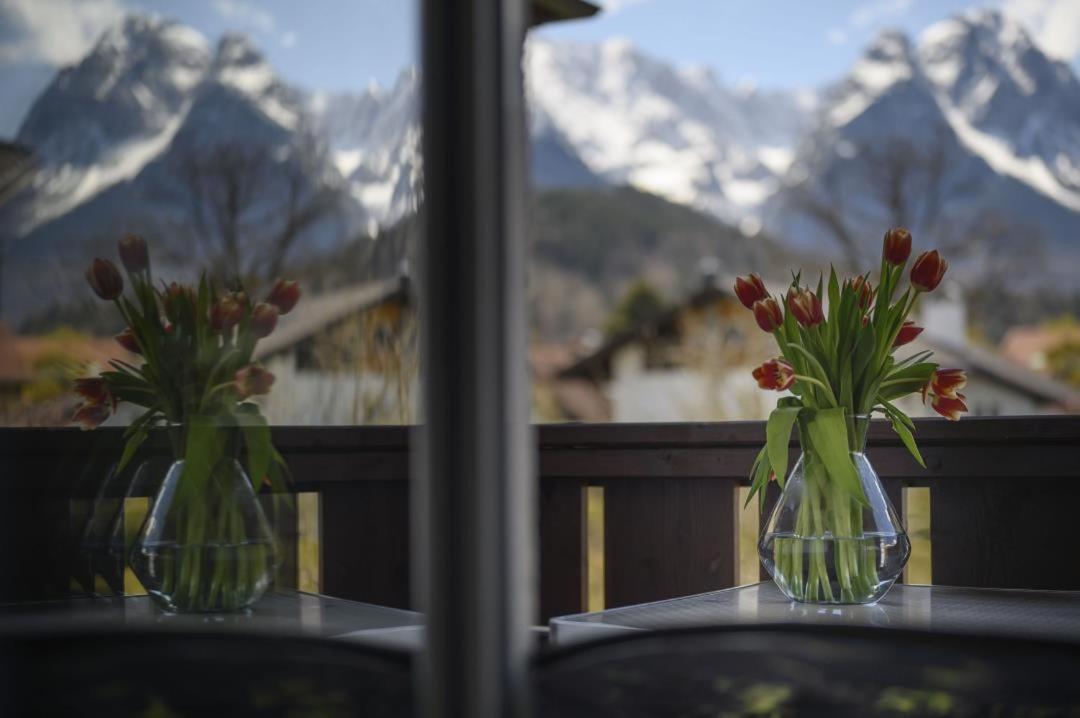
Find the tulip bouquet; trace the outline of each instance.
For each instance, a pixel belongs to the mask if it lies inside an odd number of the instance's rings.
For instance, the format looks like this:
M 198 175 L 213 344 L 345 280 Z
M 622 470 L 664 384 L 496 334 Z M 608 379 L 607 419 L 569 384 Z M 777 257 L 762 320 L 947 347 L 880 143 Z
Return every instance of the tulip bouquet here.
M 257 342 L 274 331 L 279 315 L 288 313 L 300 299 L 298 283 L 278 280 L 263 303 L 253 303 L 243 291 L 221 291 L 203 277 L 197 286 L 152 281 L 147 244 L 141 237 L 125 236 L 117 247 L 132 290 L 125 296 L 124 280 L 116 266 L 106 259 L 94 259 L 85 276 L 97 297 L 113 303 L 126 325 L 115 341 L 142 360 L 140 367 L 117 359 L 101 376 L 77 380 L 75 390 L 83 400 L 72 420 L 88 429 L 101 425 L 124 401 L 143 410 L 125 431 L 126 444 L 115 471 L 123 471 L 155 425 L 166 427 L 176 462 L 178 486 L 170 488 L 168 516 L 157 516 L 157 504 L 143 530 L 161 530 L 163 521 L 169 523 L 170 542 L 182 547 L 178 554 L 152 561 L 154 576 L 140 576 L 152 595 L 167 594 L 174 610 L 210 610 L 246 595 L 242 584 L 263 574 L 251 565 L 272 563 L 272 545 L 264 541 L 249 557 L 217 561 L 202 548 L 210 542 L 220 547 L 242 545 L 250 538 L 251 519 L 265 527 L 265 518 L 239 499 L 267 482 L 278 491 L 284 483 L 285 463 L 272 444 L 269 426 L 251 397 L 269 392 L 275 376 L 251 359 Z M 251 486 L 238 490 L 229 477 L 243 471 L 237 460 L 243 454 Z
M 781 587 L 795 599 L 860 602 L 882 584 L 872 554 L 859 544 L 837 542 L 827 557 L 825 543 L 806 544 L 800 537 L 859 538 L 863 535 L 864 513 L 873 514 L 864 469 L 860 461 L 872 412 L 883 413 L 918 463 L 924 465 L 913 436 L 914 424 L 894 402 L 916 392 L 940 414 L 955 421 L 966 408 L 961 390 L 967 381 L 963 371 L 938 367 L 927 350 L 898 361 L 894 351 L 915 339 L 923 330 L 908 319 L 920 296 L 937 288 L 948 266 L 936 250 L 918 255 L 908 274 L 908 286 L 900 291 L 911 250 L 911 234 L 900 227 L 885 234 L 877 287 L 872 286 L 870 273 L 840 281 L 834 270 L 812 290 L 795 275 L 784 297 L 772 297 L 758 275 L 737 278 L 735 295 L 754 315 L 759 327 L 774 336 L 782 354 L 753 370 L 754 378 L 762 389 L 791 392 L 779 400 L 766 425 L 767 440 L 752 467 L 750 496 L 763 501 L 766 484 L 775 477 L 783 490 L 788 466 L 788 446 L 792 429 L 797 428 L 803 453 L 798 469 L 803 483 L 794 512 L 791 535 L 768 547 L 767 563 Z

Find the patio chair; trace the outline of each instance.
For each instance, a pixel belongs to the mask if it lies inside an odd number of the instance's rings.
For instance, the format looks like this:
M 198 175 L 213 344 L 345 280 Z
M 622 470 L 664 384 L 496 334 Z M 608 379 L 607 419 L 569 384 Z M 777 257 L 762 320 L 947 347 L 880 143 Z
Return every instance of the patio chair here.
M 535 677 L 540 716 L 564 718 L 618 716 L 799 716 L 946 715 L 950 716 L 1077 715 L 1080 709 L 1080 647 L 1065 644 L 882 629 L 805 626 L 756 627 L 640 633 L 554 651 L 539 658 Z
M 205 633 L 142 633 L 126 631 L 67 635 L 40 633 L 0 638 L 0 715 L 9 716 L 180 716 L 363 716 L 393 718 L 412 715 L 411 663 L 408 654 L 333 641 L 245 634 Z

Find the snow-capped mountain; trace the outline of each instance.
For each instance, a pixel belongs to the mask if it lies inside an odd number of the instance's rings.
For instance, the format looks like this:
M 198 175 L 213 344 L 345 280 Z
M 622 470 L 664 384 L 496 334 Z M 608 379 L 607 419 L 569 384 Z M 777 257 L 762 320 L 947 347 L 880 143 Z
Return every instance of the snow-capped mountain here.
M 1023 239 L 1038 237 L 1046 251 L 1068 251 L 1065 262 L 1054 263 L 1070 286 L 1075 286 L 1080 257 L 1080 187 L 1076 170 L 1080 165 L 1080 83 L 1067 65 L 1047 59 L 1018 24 L 993 11 L 972 11 L 931 26 L 913 43 L 901 33 L 885 33 L 875 40 L 844 79 L 824 91 L 815 129 L 801 144 L 782 191 L 769 201 L 766 223 L 775 233 L 824 247 L 844 233 L 872 245 L 882 225 L 901 220 L 937 241 L 956 241 L 977 260 L 986 262 L 989 247 L 980 241 L 993 225 Z M 1036 247 L 1014 242 L 996 249 L 1029 257 Z
M 1073 260 L 1055 263 L 1070 287 L 1077 285 L 1080 226 L 1080 83 L 1069 67 L 1044 55 L 1020 26 L 993 11 L 964 14 L 929 27 L 914 41 L 900 33 L 884 33 L 873 42 L 844 78 L 819 92 L 764 92 L 729 86 L 708 69 L 678 68 L 618 40 L 592 45 L 529 39 L 524 65 L 529 102 L 533 176 L 536 186 L 582 188 L 623 184 L 710 212 L 749 231 L 764 225 L 776 237 L 819 253 L 833 250 L 837 231 L 873 243 L 882 226 L 901 220 L 923 235 L 966 237 L 988 230 L 977 222 L 991 219 L 1019 236 L 1038 236 Z M 195 31 L 175 22 L 131 16 L 105 34 L 81 62 L 58 73 L 27 114 L 17 139 L 36 153 L 40 168 L 31 188 L 3 209 L 5 226 L 15 228 L 4 287 L 7 312 L 21 282 L 44 275 L 39 262 L 74 266 L 125 230 L 199 237 L 192 215 L 193 159 L 229 144 L 233 159 L 256 157 L 269 165 L 252 174 L 263 182 L 243 221 L 262 228 L 271 213 L 295 199 L 337 192 L 333 218 L 305 225 L 296 246 L 310 248 L 393 223 L 417 207 L 420 183 L 419 77 L 410 69 L 391 87 L 339 94 L 312 93 L 286 85 L 248 39 L 227 35 L 215 47 Z
M 695 205 L 733 222 L 751 213 L 779 187 L 778 177 L 787 170 L 795 142 L 806 130 L 814 96 L 810 93 L 759 92 L 727 87 L 707 68 L 680 69 L 644 54 L 624 39 L 589 45 L 533 40 L 528 43 L 525 69 L 533 135 L 571 149 L 590 172 L 612 184 L 629 184 L 680 203 Z
M 174 22 L 132 15 L 107 32 L 80 63 L 60 71 L 30 109 L 16 140 L 34 150 L 40 167 L 31 186 L 2 209 L 4 226 L 15 229 L 7 251 L 4 288 L 5 312 L 17 313 L 68 284 L 88 255 L 105 251 L 126 230 L 173 238 L 174 261 L 182 264 L 202 252 L 217 262 L 227 242 L 235 258 L 251 261 L 270 244 L 305 249 L 324 247 L 364 220 L 364 210 L 343 191 L 344 179 L 323 152 L 311 126 L 308 96 L 282 82 L 260 52 L 243 36 L 226 35 L 214 48 L 194 30 Z M 282 260 L 268 255 L 268 266 Z
M 315 94 L 310 100 L 309 107 L 316 127 L 326 139 L 336 167 L 348 181 L 350 193 L 375 222 L 388 223 L 415 210 L 420 182 L 419 82 L 417 71 L 410 69 L 401 74 L 394 86 L 387 91 L 375 85 L 362 93 Z

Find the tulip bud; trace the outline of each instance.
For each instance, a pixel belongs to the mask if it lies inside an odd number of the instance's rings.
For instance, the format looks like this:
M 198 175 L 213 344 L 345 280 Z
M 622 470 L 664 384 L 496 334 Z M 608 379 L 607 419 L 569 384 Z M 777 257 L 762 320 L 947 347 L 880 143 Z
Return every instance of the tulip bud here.
M 812 327 L 825 321 L 821 302 L 817 295 L 805 288 L 797 290 L 793 286 L 789 291 L 787 297 L 788 307 L 799 323 L 806 327 Z
M 196 298 L 194 289 L 190 287 L 179 284 L 173 280 L 166 288 L 162 300 L 164 311 L 167 317 L 172 320 L 176 320 L 181 316 L 185 303 L 193 308 L 196 304 Z
M 221 333 L 230 329 L 240 323 L 243 318 L 244 309 L 241 303 L 232 295 L 222 296 L 211 308 L 209 317 L 211 330 L 216 333 Z
M 932 393 L 939 397 L 954 398 L 958 395 L 957 392 L 965 387 L 967 382 L 966 372 L 961 369 L 937 369 L 934 373 L 930 382 L 930 386 Z
M 919 292 L 929 292 L 936 288 L 940 283 L 948 267 L 948 263 L 940 256 L 937 250 L 921 253 L 913 264 L 910 274 L 910 281 L 913 288 Z
M 889 230 L 885 233 L 883 247 L 883 258 L 890 264 L 898 266 L 904 265 L 910 255 L 912 240 L 910 232 L 906 228 L 898 227 Z
M 127 327 L 119 334 L 114 337 L 118 344 L 130 353 L 137 354 L 142 353 L 137 341 L 130 327 Z
M 281 315 L 288 314 L 293 308 L 299 300 L 301 292 L 298 282 L 278 279 L 271 290 L 266 299 L 266 303 L 270 304 L 276 307 Z
M 118 243 L 118 250 L 121 261 L 126 270 L 131 274 L 136 274 L 146 271 L 149 267 L 149 259 L 147 245 L 143 238 L 132 234 L 127 234 Z
M 865 310 L 869 308 L 873 299 L 874 293 L 874 289 L 864 276 L 859 276 L 845 282 L 858 295 L 861 308 Z
M 905 321 L 899 331 L 893 344 L 893 348 L 899 347 L 910 343 L 922 333 L 924 329 L 915 325 L 913 321 Z
M 777 301 L 771 297 L 766 299 L 757 301 L 753 306 L 753 312 L 756 320 L 760 328 L 765 331 L 770 333 L 774 331 L 783 324 L 783 316 L 782 311 Z
M 234 380 L 234 386 L 241 399 L 245 399 L 251 396 L 265 394 L 269 392 L 275 380 L 274 374 L 257 365 L 250 365 L 236 372 Z
M 761 389 L 783 391 L 788 389 L 795 383 L 795 374 L 793 366 L 782 359 L 771 359 L 753 370 L 752 374 Z
M 957 394 L 955 397 L 935 396 L 932 401 L 931 406 L 937 413 L 951 421 L 957 421 L 961 418 L 961 414 L 967 412 L 968 409 L 964 401 L 965 398 L 963 394 Z
M 276 326 L 278 320 L 279 310 L 275 306 L 267 304 L 261 303 L 256 305 L 252 313 L 250 325 L 253 333 L 256 338 L 263 338 L 271 334 Z
M 79 424 L 83 430 L 90 430 L 99 426 L 107 420 L 111 413 L 109 405 L 105 403 L 92 403 L 80 405 L 72 416 L 72 423 Z
M 87 280 L 92 289 L 101 299 L 110 301 L 118 298 L 123 290 L 123 281 L 119 272 L 113 263 L 105 259 L 95 258 L 85 274 Z
M 751 273 L 748 277 L 738 277 L 735 282 L 734 289 L 736 295 L 742 304 L 748 309 L 752 309 L 754 304 L 758 301 L 766 299 L 769 295 L 761 278 L 755 274 Z

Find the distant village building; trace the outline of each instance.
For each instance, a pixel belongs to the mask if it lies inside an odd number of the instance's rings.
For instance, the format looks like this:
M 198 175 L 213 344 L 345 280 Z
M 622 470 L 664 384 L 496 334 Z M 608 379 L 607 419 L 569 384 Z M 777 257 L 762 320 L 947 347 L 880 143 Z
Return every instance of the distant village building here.
M 68 424 L 75 400 L 69 389 L 72 379 L 106 369 L 111 359 L 130 361 L 135 359 L 110 337 L 90 337 L 72 330 L 60 329 L 45 335 L 18 335 L 0 321 L 0 426 L 62 426 Z
M 754 367 L 777 353 L 773 338 L 759 329 L 752 316 L 731 292 L 711 282 L 663 315 L 606 340 L 599 348 L 576 360 L 556 375 L 559 381 L 587 381 L 611 407 L 606 420 L 618 422 L 707 421 L 764 419 L 775 405 L 776 394 L 759 390 L 750 373 Z M 1013 363 L 992 350 L 971 344 L 967 338 L 966 315 L 962 301 L 943 292 L 940 299 L 926 301 L 919 321 L 927 328 L 921 337 L 900 353 L 904 356 L 927 349 L 935 352 L 935 360 L 945 366 L 962 368 L 968 371 L 969 385 L 965 391 L 972 415 L 1017 415 L 1080 411 L 1080 395 L 1064 384 Z M 934 416 L 932 411 L 913 396 L 900 404 L 914 416 Z
M 272 424 L 321 425 L 404 424 L 418 420 L 418 343 L 416 313 L 408 279 L 404 277 L 367 283 L 301 299 L 291 313 L 282 317 L 276 330 L 257 345 L 255 356 L 277 377 L 271 394 L 260 402 Z

